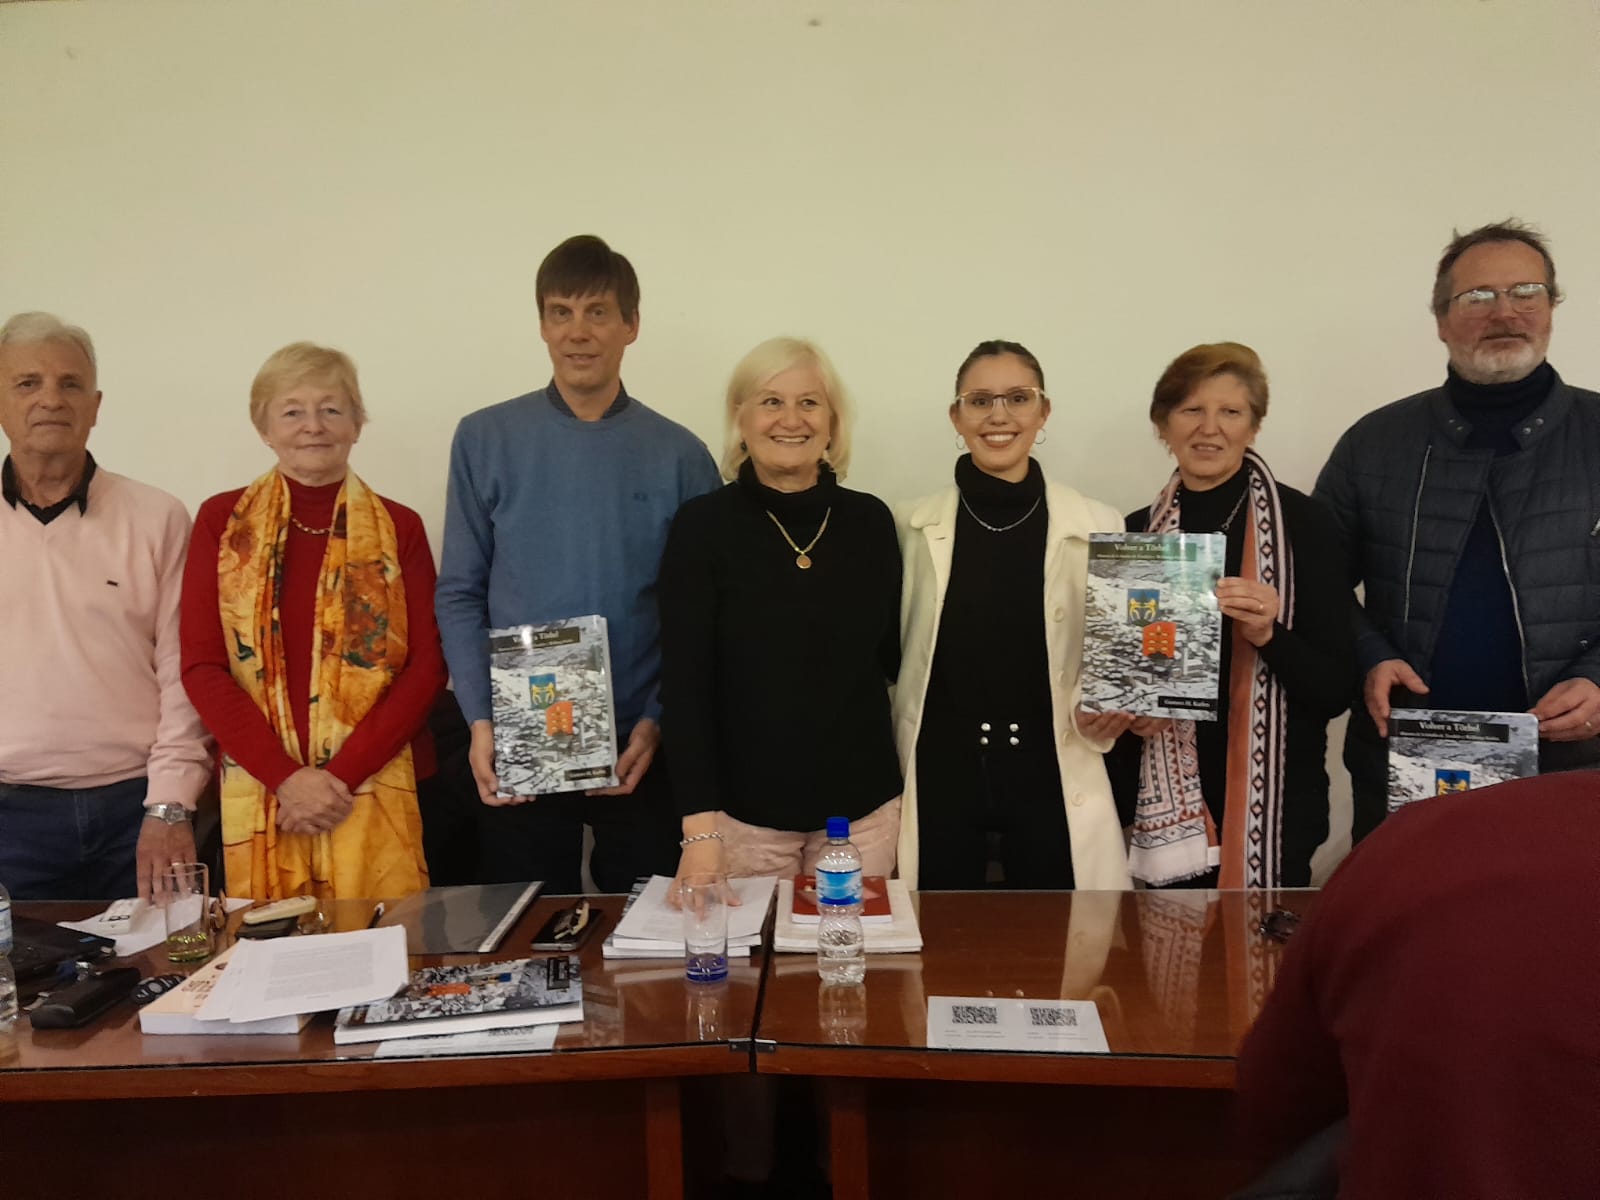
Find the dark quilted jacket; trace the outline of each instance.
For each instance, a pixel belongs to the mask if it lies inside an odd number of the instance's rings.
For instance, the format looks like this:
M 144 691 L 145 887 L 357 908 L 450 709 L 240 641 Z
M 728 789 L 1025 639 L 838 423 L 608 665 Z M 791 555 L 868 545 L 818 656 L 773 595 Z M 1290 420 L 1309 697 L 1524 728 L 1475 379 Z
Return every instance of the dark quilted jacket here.
M 1451 581 L 1482 496 L 1487 495 L 1500 537 L 1522 634 L 1524 671 L 1530 703 L 1565 678 L 1584 677 L 1600 683 L 1600 394 L 1568 386 L 1558 378 L 1549 397 L 1512 432 L 1521 449 L 1496 459 L 1492 451 L 1464 448 L 1470 429 L 1439 388 L 1405 398 L 1368 414 L 1343 435 L 1319 477 L 1313 494 L 1330 507 L 1349 541 L 1353 582 L 1365 584 L 1365 611 L 1357 644 L 1363 672 L 1387 658 L 1402 658 L 1427 679 Z

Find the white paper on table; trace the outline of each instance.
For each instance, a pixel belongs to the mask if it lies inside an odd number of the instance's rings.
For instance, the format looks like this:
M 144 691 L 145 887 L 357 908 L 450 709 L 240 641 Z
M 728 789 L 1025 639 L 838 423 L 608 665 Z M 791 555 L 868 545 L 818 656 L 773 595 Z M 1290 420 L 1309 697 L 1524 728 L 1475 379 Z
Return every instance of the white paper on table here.
M 379 1043 L 374 1057 L 389 1058 L 439 1055 L 462 1055 L 542 1052 L 552 1049 L 559 1031 L 559 1024 L 546 1024 L 528 1027 L 514 1027 L 445 1035 L 389 1039 Z
M 675 883 L 671 877 L 655 875 L 618 924 L 613 937 L 647 939 L 673 945 L 682 953 L 684 945 L 684 918 L 680 909 L 668 906 L 668 889 Z M 777 882 L 777 876 L 729 879 L 729 885 L 743 903 L 728 906 L 729 939 L 759 937 Z
M 61 927 L 98 936 L 115 939 L 116 945 L 115 952 L 118 957 L 136 955 L 165 941 L 165 921 L 163 909 L 141 899 L 135 901 L 134 911 L 126 922 L 106 922 L 104 912 L 85 920 L 59 923 Z M 232 912 L 249 906 L 254 902 L 249 898 L 228 898 L 225 911 Z
M 1087 1000 L 1038 1000 L 985 997 L 956 997 L 932 996 L 928 1001 L 926 1045 L 931 1048 L 1070 1053 L 1109 1053 L 1109 1048 L 1095 1002 Z
M 405 928 L 399 925 L 344 933 L 312 935 L 239 943 L 225 974 L 229 986 L 216 988 L 197 1016 L 202 1020 L 225 1019 L 242 1022 L 343 1008 L 387 998 L 404 986 L 408 979 Z

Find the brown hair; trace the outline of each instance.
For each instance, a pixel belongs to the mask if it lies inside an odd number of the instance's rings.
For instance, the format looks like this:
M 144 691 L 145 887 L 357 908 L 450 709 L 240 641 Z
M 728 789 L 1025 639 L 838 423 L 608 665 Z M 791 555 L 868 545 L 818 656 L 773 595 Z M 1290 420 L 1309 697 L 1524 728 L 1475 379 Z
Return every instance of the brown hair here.
M 957 371 L 955 391 L 959 396 L 962 379 L 970 367 L 979 359 L 1009 354 L 1018 357 L 1035 373 L 1041 391 L 1045 386 L 1044 375 L 1038 359 L 1024 346 L 1016 342 L 994 339 L 981 342 L 966 356 Z
M 1557 303 L 1563 298 L 1557 286 L 1555 265 L 1543 236 L 1534 228 L 1514 218 L 1485 225 L 1464 234 L 1454 231 L 1452 240 L 1445 249 L 1438 264 L 1432 296 L 1432 310 L 1435 317 L 1443 317 L 1449 308 L 1453 286 L 1451 275 L 1455 264 L 1464 253 L 1479 245 L 1509 242 L 1519 242 L 1537 251 L 1544 261 L 1551 304 Z
M 1158 427 L 1162 426 L 1171 412 L 1201 383 L 1218 375 L 1229 374 L 1239 379 L 1248 392 L 1254 427 L 1259 427 L 1266 414 L 1268 405 L 1268 382 L 1258 354 L 1248 346 L 1233 342 L 1197 345 L 1181 354 L 1168 365 L 1155 386 L 1150 407 L 1150 419 Z
M 605 241 L 595 235 L 579 235 L 568 239 L 550 251 L 541 264 L 536 275 L 536 299 L 541 317 L 548 296 L 568 296 L 579 297 L 614 292 L 623 321 L 632 325 L 638 311 L 640 292 L 636 273 L 627 258 L 611 249 Z

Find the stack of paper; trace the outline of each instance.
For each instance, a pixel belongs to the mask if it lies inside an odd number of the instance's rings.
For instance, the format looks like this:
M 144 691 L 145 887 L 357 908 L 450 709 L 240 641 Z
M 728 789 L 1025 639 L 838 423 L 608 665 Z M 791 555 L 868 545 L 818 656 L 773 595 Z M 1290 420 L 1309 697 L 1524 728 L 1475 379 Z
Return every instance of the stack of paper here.
M 105 912 L 84 920 L 58 923 L 65 928 L 115 940 L 117 957 L 130 957 L 160 944 L 165 941 L 165 916 L 161 908 L 140 899 L 135 901 L 132 914 L 126 921 L 109 921 Z M 227 898 L 226 911 L 230 913 L 249 906 L 254 902 L 249 898 Z
M 198 1021 L 258 1022 L 362 1004 L 386 998 L 404 986 L 408 977 L 405 931 L 399 926 L 344 933 L 311 935 L 238 943 L 231 952 L 231 958 L 195 1015 Z
M 863 923 L 865 950 L 869 953 L 907 953 L 920 951 L 924 945 L 909 891 L 902 879 L 889 879 L 887 885 L 892 920 L 887 924 Z M 792 917 L 794 883 L 792 879 L 783 879 L 778 886 L 777 918 L 774 930 L 773 949 L 780 952 L 815 953 L 817 948 L 817 926 L 798 923 Z
M 686 952 L 682 912 L 668 903 L 669 890 L 675 882 L 671 877 L 653 876 L 624 912 L 613 934 L 605 940 L 602 951 L 605 958 L 683 958 Z M 742 902 L 728 907 L 728 957 L 748 957 L 752 947 L 759 945 L 761 934 L 778 880 L 773 876 L 729 880 L 729 886 Z
M 235 950 L 231 948 L 201 967 L 176 988 L 162 995 L 141 1009 L 139 1015 L 141 1032 L 148 1035 L 238 1034 L 297 1034 L 309 1020 L 309 1014 L 294 1014 L 255 1021 L 201 1020 L 197 1014 L 226 978 L 230 986 L 238 981 L 224 972 Z

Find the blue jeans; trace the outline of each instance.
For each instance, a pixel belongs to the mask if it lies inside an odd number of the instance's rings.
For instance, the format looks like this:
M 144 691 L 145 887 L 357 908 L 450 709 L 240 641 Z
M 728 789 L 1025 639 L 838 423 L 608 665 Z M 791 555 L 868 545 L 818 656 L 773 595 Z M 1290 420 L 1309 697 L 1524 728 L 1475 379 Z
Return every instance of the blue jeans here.
M 141 777 L 114 784 L 85 789 L 60 789 L 0 783 L 0 879 L 15 900 L 114 899 L 136 895 L 136 847 L 143 820 L 148 781 Z

